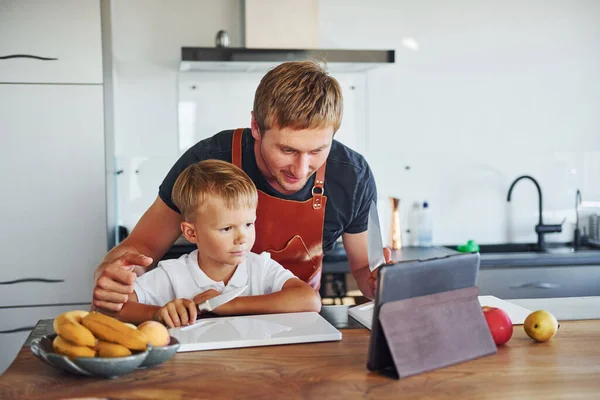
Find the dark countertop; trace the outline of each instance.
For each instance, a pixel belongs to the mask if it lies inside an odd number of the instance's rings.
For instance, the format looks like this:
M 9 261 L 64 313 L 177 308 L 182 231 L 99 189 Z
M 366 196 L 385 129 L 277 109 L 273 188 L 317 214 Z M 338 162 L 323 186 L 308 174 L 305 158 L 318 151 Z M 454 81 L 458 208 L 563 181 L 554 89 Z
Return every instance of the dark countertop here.
M 446 255 L 457 254 L 457 252 L 444 247 L 405 247 L 401 249 L 392 251 L 392 259 L 398 262 L 422 259 L 427 259 L 448 256 Z M 323 273 L 345 273 L 350 272 L 345 251 L 342 245 L 339 245 L 331 252 L 326 255 L 323 260 Z
M 600 249 L 592 248 L 584 248 L 575 252 L 568 247 L 552 248 L 546 252 L 540 253 L 533 252 L 525 253 L 493 253 L 481 254 L 481 269 L 504 267 L 560 266 L 600 265 Z M 392 258 L 397 261 L 405 261 L 441 257 L 452 254 L 458 254 L 458 252 L 447 247 L 440 246 L 426 248 L 416 247 L 407 247 L 392 252 Z M 323 258 L 323 273 L 345 273 L 350 272 L 343 246 L 339 246 Z
M 481 254 L 481 268 L 521 266 L 570 266 L 593 265 L 600 265 L 600 250 L 596 249 L 589 249 L 576 251 L 566 248 L 562 249 L 554 249 L 547 252 L 539 253 Z
M 547 266 L 568 266 L 591 265 L 600 265 L 600 248 L 585 247 L 577 251 L 573 251 L 567 245 L 559 248 L 552 248 L 548 251 L 541 253 L 531 252 L 499 253 L 487 253 L 481 254 L 481 268 L 512 267 Z M 406 247 L 392 252 L 392 258 L 397 262 L 433 258 L 459 253 L 450 247 L 436 246 L 434 247 Z M 337 244 L 333 250 L 324 256 L 323 263 L 323 273 L 346 273 L 350 272 L 345 251 L 341 244 Z M 175 258 L 195 250 L 194 245 L 177 244 L 173 246 L 163 259 Z

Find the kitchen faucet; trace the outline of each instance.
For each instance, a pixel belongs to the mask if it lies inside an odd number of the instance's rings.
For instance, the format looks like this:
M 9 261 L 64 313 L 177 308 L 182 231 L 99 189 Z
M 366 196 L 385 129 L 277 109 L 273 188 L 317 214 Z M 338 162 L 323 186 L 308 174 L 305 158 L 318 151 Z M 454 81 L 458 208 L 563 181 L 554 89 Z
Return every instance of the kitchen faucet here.
M 544 235 L 548 233 L 562 232 L 562 224 L 558 224 L 546 225 L 543 222 L 543 217 L 542 196 L 542 192 L 540 187 L 536 179 L 532 177 L 527 175 L 523 175 L 515 179 L 512 183 L 509 189 L 507 197 L 507 202 L 511 202 L 511 197 L 512 191 L 517 182 L 523 179 L 528 179 L 532 181 L 535 185 L 537 189 L 538 193 L 538 202 L 539 220 L 538 225 L 535 226 L 535 230 L 538 236 L 538 240 L 537 244 L 538 248 L 538 251 L 545 251 L 545 246 Z

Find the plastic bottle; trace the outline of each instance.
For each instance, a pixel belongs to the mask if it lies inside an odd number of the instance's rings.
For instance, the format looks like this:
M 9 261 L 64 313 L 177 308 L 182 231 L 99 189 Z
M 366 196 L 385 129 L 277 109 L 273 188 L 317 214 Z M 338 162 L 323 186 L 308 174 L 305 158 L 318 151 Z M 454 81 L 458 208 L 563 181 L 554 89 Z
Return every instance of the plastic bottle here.
M 425 201 L 419 213 L 418 222 L 418 243 L 420 247 L 431 247 L 433 240 L 433 221 L 431 213 L 431 210 L 427 201 Z

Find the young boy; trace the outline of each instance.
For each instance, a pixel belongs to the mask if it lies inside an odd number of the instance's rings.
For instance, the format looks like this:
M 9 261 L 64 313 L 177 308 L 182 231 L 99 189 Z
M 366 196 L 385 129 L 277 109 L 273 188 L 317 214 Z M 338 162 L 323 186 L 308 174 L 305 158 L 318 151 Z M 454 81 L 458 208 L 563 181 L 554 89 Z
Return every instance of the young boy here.
M 320 298 L 318 293 L 279 264 L 270 258 L 269 253 L 255 254 L 250 251 L 255 241 L 255 222 L 258 197 L 255 185 L 243 171 L 232 164 L 217 160 L 206 160 L 189 166 L 176 180 L 172 193 L 173 200 L 183 215 L 181 230 L 186 239 L 198 246 L 196 250 L 177 259 L 161 261 L 155 269 L 137 278 L 133 292 L 119 314 L 119 318 L 126 322 L 140 323 L 146 320 L 158 320 L 171 328 L 195 323 L 197 315 L 197 305 L 223 292 L 247 285 L 247 289 L 236 298 L 212 311 L 217 315 L 228 315 L 313 311 L 320 311 Z

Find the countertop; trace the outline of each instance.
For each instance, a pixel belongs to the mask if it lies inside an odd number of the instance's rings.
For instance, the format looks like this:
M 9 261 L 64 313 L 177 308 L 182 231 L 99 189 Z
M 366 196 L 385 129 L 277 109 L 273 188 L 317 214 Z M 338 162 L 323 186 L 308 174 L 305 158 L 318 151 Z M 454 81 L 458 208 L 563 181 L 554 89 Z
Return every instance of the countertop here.
M 392 259 L 398 262 L 414 260 L 418 260 L 442 257 L 453 254 L 457 254 L 459 253 L 444 247 L 405 247 L 401 249 L 392 251 Z M 323 263 L 323 273 L 346 273 L 350 271 L 345 251 L 341 244 L 335 247 L 333 251 L 324 256 Z
M 600 249 L 584 249 L 573 251 L 567 247 L 554 249 L 541 253 L 495 253 L 481 254 L 481 268 L 509 267 L 514 266 L 553 266 L 600 265 Z M 442 246 L 432 247 L 405 247 L 399 250 L 392 251 L 392 258 L 399 262 L 412 260 L 433 258 L 458 253 L 450 248 Z M 323 257 L 323 273 L 346 273 L 350 272 L 345 251 L 341 243 L 336 243 L 335 248 Z M 180 243 L 171 247 L 164 258 L 176 258 L 195 249 L 194 245 Z
M 362 329 L 365 327 L 348 315 L 348 311 L 349 305 L 328 305 L 322 307 L 320 314 L 322 316 L 335 327 L 338 329 Z M 25 341 L 23 346 L 29 346 L 32 340 L 39 337 L 49 334 L 54 333 L 53 326 L 53 319 L 44 319 L 39 320 Z
M 573 320 L 600 319 L 600 296 L 590 296 L 588 297 L 555 298 L 519 299 L 508 299 L 506 300 L 533 311 L 543 309 L 553 313 L 558 320 L 562 321 Z M 346 305 L 323 305 L 320 314 L 337 329 L 364 329 L 363 325 L 348 315 L 348 309 L 354 306 Z M 53 333 L 52 319 L 44 319 L 39 321 L 29 335 L 24 344 L 28 347 L 32 340 L 38 337 Z
M 366 370 L 366 364 L 370 331 L 363 329 L 342 329 L 343 339 L 338 342 L 317 343 L 180 353 L 159 367 L 138 371 L 110 380 L 73 376 L 48 366 L 34 356 L 28 347 L 23 347 L 14 362 L 0 378 L 0 399 L 42 398 L 133 398 L 156 399 L 181 398 L 373 398 L 434 399 L 508 399 L 519 398 L 536 399 L 597 398 L 600 372 L 600 320 L 561 322 L 559 333 L 548 343 L 534 343 L 518 325 L 509 343 L 499 348 L 496 354 L 400 380 Z
M 600 265 L 600 249 L 585 249 L 574 252 L 567 248 L 561 248 L 542 253 L 495 253 L 481 254 L 480 268 L 484 269 L 489 268 L 519 266 L 557 266 Z M 392 251 L 392 258 L 397 261 L 421 260 L 453 254 L 458 254 L 458 252 L 442 245 L 432 247 L 405 247 L 399 250 Z M 323 273 L 345 273 L 350 272 L 345 252 L 344 247 L 340 245 L 323 258 Z
M 554 298 L 520 299 L 505 299 L 508 301 L 533 311 L 542 309 L 551 312 L 559 321 L 576 320 L 596 319 L 600 320 L 600 296 L 589 296 L 585 297 L 572 297 Z M 600 346 L 600 332 L 598 332 L 599 344 Z

